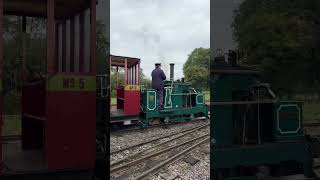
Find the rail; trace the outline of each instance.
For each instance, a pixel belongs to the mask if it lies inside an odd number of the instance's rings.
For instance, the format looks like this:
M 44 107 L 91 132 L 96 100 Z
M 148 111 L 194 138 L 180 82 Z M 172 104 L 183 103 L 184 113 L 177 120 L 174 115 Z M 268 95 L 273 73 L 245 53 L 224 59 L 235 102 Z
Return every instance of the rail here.
M 141 143 L 130 146 L 110 152 L 110 155 L 124 151 L 130 149 L 140 146 L 154 142 L 165 138 L 179 134 L 193 130 L 203 126 L 203 124 L 200 125 L 192 128 L 188 128 L 188 129 L 177 132 L 164 136 L 160 137 Z M 206 124 L 205 126 L 207 126 Z
M 164 141 L 163 142 L 149 148 L 143 150 L 137 153 L 124 158 L 110 164 L 110 166 L 114 166 L 124 161 L 137 156 L 143 153 L 160 146 L 164 144 L 166 144 L 175 140 L 184 136 L 192 133 L 198 130 L 206 127 L 210 125 L 208 124 L 204 124 L 206 125 L 201 125 L 201 126 L 191 130 L 187 131 L 176 137 L 168 140 Z M 171 136 L 173 136 L 172 134 Z
M 110 164 L 110 173 L 119 175 L 119 172 L 125 172 L 116 178 L 126 176 L 137 176 L 133 179 L 142 179 L 154 172 L 160 169 L 166 165 L 173 162 L 201 144 L 209 140 L 209 133 L 199 130 L 209 126 L 209 124 L 202 124 L 197 127 L 188 129 L 183 132 L 181 131 L 170 135 L 172 138 L 151 146 L 140 151 L 134 154 L 128 156 Z M 168 157 L 162 162 L 156 166 L 152 167 L 141 174 L 137 173 L 141 168 L 141 166 L 136 166 L 141 163 L 145 163 L 151 158 L 158 157 L 162 157 L 162 155 L 172 152 L 172 150 L 176 150 L 179 149 L 179 153 L 172 156 Z M 137 147 L 156 141 L 155 139 L 140 144 L 134 145 L 130 147 L 125 148 L 113 153 L 117 153 L 128 149 Z M 156 139 L 158 140 L 163 139 L 169 137 L 169 135 Z M 177 143 L 174 143 L 172 144 L 173 140 Z M 184 140 L 179 139 L 184 137 Z M 190 134 L 194 132 L 196 134 Z

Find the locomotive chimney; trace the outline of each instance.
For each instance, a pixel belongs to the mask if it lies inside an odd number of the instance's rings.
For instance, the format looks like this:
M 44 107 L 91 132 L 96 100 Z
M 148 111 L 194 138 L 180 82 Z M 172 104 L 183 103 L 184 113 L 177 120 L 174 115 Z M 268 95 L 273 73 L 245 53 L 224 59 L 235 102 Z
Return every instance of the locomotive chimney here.
M 174 79 L 174 63 L 170 63 L 170 80 L 173 81 Z

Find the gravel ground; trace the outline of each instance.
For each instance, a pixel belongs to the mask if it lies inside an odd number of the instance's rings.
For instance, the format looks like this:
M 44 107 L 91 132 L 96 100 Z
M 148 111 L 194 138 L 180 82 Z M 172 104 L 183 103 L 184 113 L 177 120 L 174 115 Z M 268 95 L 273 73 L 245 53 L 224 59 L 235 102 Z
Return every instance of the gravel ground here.
M 160 128 L 155 128 L 147 129 L 143 131 L 138 131 L 132 132 L 132 131 L 117 133 L 111 133 L 110 136 L 110 148 L 111 152 L 115 150 L 119 149 L 136 144 L 159 137 L 160 136 L 164 136 L 175 132 L 180 131 L 197 126 L 203 123 L 209 121 L 196 121 L 198 122 L 193 122 L 182 124 L 174 124 L 168 127 L 171 127 L 167 129 L 159 127 Z
M 320 126 L 315 126 L 317 127 L 304 127 L 304 130 L 308 133 L 306 134 L 315 135 L 320 135 Z
M 199 180 L 209 180 L 210 178 L 210 161 L 209 150 L 210 146 L 209 143 L 206 143 L 201 145 L 197 148 L 190 152 L 187 156 L 190 157 L 190 156 L 194 158 L 199 160 L 196 164 L 192 165 L 184 161 L 184 158 L 180 159 L 166 168 L 160 172 L 154 175 L 151 179 L 154 180 Z
M 210 173 L 209 164 L 209 142 L 204 144 L 190 152 L 190 156 L 200 160 L 193 166 L 181 159 L 177 161 L 164 170 L 168 172 L 170 174 L 162 172 L 157 174 L 152 177 L 152 179 L 188 179 L 209 179 L 209 171 Z M 156 128 L 148 129 L 144 131 L 133 131 L 129 132 L 115 133 L 110 135 L 110 146 L 111 152 L 115 150 L 130 146 L 136 144 L 156 138 L 160 136 L 164 136 L 170 134 L 197 126 L 205 122 L 203 121 L 188 123 L 171 125 L 169 129 L 160 128 Z M 113 162 L 123 158 L 129 155 L 129 154 L 136 153 L 148 147 L 152 146 L 152 144 L 147 144 L 143 146 L 136 148 L 132 150 L 127 150 L 121 153 L 114 154 L 110 158 L 111 162 Z M 199 134 L 209 133 L 209 128 L 201 130 L 203 131 Z M 173 137 L 171 137 L 155 142 L 158 143 L 164 141 Z M 159 160 L 162 156 L 157 158 Z M 172 142 L 171 145 L 176 143 Z

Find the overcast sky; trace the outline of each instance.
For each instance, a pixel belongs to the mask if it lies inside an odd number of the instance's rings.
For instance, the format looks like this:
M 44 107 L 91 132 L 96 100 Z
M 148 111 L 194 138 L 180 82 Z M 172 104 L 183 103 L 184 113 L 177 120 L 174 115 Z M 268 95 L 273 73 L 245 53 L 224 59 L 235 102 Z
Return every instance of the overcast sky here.
M 110 48 L 111 54 L 140 58 L 142 63 L 141 65 L 147 77 L 149 78 L 155 62 L 160 62 L 168 78 L 169 76 L 169 63 L 175 63 L 175 79 L 183 77 L 183 73 L 182 68 L 188 56 L 194 48 L 202 47 L 206 48 L 210 48 L 210 0 L 111 0 L 110 5 L 111 12 L 110 15 L 110 31 L 111 41 Z
M 212 30 L 211 28 L 212 33 L 211 40 L 211 46 L 214 51 L 217 49 L 222 49 L 226 52 L 229 49 L 233 49 L 236 47 L 236 43 L 233 41 L 231 25 L 234 17 L 234 11 L 239 5 L 242 1 L 243 0 L 213 0 L 211 6 L 211 11 L 212 9 L 211 16 L 211 24 Z

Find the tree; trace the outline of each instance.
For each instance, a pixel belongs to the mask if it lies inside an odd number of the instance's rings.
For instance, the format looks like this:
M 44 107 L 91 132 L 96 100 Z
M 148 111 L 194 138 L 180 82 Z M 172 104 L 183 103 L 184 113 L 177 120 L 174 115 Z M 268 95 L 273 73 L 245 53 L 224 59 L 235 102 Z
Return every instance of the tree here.
M 320 82 L 320 74 L 319 70 L 320 66 L 319 60 L 320 56 L 320 23 L 319 19 L 320 15 L 320 3 L 316 0 L 310 0 L 306 1 L 302 0 L 283 0 L 279 1 L 275 0 L 244 0 L 236 11 L 234 21 L 232 26 L 234 38 L 238 45 L 238 50 L 244 55 L 242 63 L 249 65 L 257 65 L 263 72 L 264 78 L 271 83 L 275 89 L 285 89 L 291 93 L 311 89 Z
M 141 85 L 146 87 L 147 88 L 151 88 L 151 80 L 145 76 L 145 75 L 142 68 L 140 68 L 140 83 Z
M 192 82 L 192 86 L 197 88 L 198 89 L 208 89 L 209 70 L 210 54 L 210 49 L 202 48 L 195 48 L 189 56 L 188 54 L 188 58 L 183 67 L 183 72 L 185 76 L 186 81 Z
M 97 35 L 97 46 L 96 50 L 97 56 L 97 73 L 100 74 L 107 74 L 107 70 L 109 62 L 107 59 L 107 55 L 109 48 L 110 43 L 109 42 L 107 37 L 106 36 L 106 25 L 101 22 L 102 21 L 97 21 L 97 29 L 96 27 Z
M 123 85 L 124 83 L 124 73 L 123 68 L 119 68 L 118 72 L 116 72 L 116 68 L 113 68 L 111 71 L 111 85 L 112 97 L 115 97 L 116 95 L 116 91 L 115 91 L 118 85 Z M 140 85 L 145 87 L 146 88 L 150 88 L 151 86 L 151 80 L 147 78 L 143 72 L 143 70 L 144 69 L 140 68 Z

